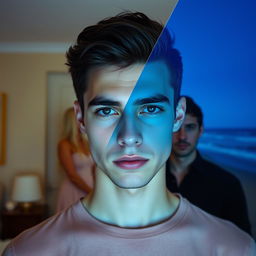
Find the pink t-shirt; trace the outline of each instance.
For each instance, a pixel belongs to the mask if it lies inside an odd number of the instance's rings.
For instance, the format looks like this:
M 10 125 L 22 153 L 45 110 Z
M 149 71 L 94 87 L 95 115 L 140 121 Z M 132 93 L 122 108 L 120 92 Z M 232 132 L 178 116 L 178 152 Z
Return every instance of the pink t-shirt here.
M 63 181 L 60 188 L 58 195 L 58 197 L 56 207 L 56 212 L 58 212 L 65 209 L 73 204 L 82 197 L 86 196 L 86 192 L 77 187 L 70 179 L 66 177 Z M 77 152 L 72 155 L 73 163 L 77 173 L 90 188 L 93 188 L 94 184 L 94 183 L 93 161 L 91 157 L 92 156 L 88 156 L 82 153 Z
M 144 228 L 129 229 L 110 225 L 97 220 L 86 211 L 80 201 L 75 204 L 66 210 L 52 217 L 40 224 L 22 233 L 11 242 L 3 255 L 32 256 L 62 256 L 67 255 L 74 256 L 85 255 L 96 256 L 100 255 L 123 256 L 159 256 L 163 255 L 186 256 L 256 256 L 256 251 L 255 244 L 252 238 L 248 235 L 229 222 L 220 219 L 205 212 L 188 202 L 187 200 L 180 197 L 180 204 L 178 209 L 172 217 L 159 224 Z

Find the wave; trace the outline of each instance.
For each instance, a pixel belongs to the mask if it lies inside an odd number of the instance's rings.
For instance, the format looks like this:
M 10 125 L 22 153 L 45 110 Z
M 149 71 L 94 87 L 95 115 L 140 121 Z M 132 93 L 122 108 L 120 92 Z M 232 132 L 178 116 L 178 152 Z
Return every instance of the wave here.
M 213 129 L 211 130 L 207 129 L 200 139 L 199 143 L 199 147 L 206 150 L 216 152 L 222 152 L 223 154 L 235 156 L 240 158 L 251 159 L 256 160 L 256 129 Z
M 199 143 L 198 146 L 199 149 L 204 150 L 221 153 L 228 155 L 246 159 L 255 161 L 255 165 L 256 163 L 256 156 L 255 152 L 251 151 L 245 151 L 244 149 L 232 148 L 225 147 L 221 147 L 212 143 Z

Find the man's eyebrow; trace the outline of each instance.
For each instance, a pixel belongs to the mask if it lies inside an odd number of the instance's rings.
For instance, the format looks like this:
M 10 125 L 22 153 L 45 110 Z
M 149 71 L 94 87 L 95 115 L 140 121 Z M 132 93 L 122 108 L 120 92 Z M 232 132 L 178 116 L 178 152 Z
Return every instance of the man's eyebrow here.
M 144 98 L 138 99 L 133 103 L 136 105 L 141 105 L 153 103 L 158 103 L 165 102 L 169 104 L 170 104 L 170 102 L 168 98 L 168 97 L 165 96 L 161 94 L 156 94 L 158 95 L 155 95 L 151 97 Z
M 100 96 L 97 96 L 88 103 L 88 107 L 93 106 L 101 105 L 110 106 L 121 106 L 120 102 L 108 99 L 108 98 Z
M 195 126 L 198 124 L 196 123 L 186 123 L 185 126 L 192 126 L 190 125 Z
M 141 105 L 153 103 L 158 103 L 165 102 L 169 104 L 171 104 L 170 103 L 169 99 L 165 96 L 161 94 L 158 94 L 153 96 L 139 99 L 135 100 L 134 105 Z M 96 96 L 95 98 L 91 100 L 88 104 L 88 107 L 93 106 L 101 105 L 108 106 L 116 106 L 121 107 L 121 106 L 120 102 L 109 99 L 105 97 L 100 96 Z

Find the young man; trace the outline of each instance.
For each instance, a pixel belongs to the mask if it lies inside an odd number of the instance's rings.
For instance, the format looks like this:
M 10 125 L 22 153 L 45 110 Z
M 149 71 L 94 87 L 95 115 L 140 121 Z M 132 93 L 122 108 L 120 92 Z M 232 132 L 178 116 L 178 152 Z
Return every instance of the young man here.
M 207 214 L 178 195 L 168 192 L 165 185 L 165 164 L 171 149 L 171 131 L 177 131 L 182 123 L 185 111 L 185 98 L 178 100 L 182 70 L 181 56 L 172 46 L 172 40 L 167 31 L 162 31 L 162 26 L 141 13 L 124 13 L 115 17 L 102 21 L 96 25 L 86 28 L 79 36 L 76 44 L 69 51 L 67 55 L 74 86 L 78 100 L 74 106 L 81 132 L 87 133 L 92 154 L 96 164 L 96 181 L 95 188 L 91 194 L 66 210 L 22 234 L 12 241 L 4 255 L 136 255 L 204 255 L 223 255 L 228 256 L 255 255 L 254 241 L 246 234 L 231 224 Z
M 185 118 L 181 127 L 178 131 L 173 134 L 173 138 L 172 153 L 170 158 L 167 162 L 166 173 L 166 181 L 168 189 L 173 192 L 179 193 L 192 203 L 204 210 L 216 216 L 233 222 L 239 227 L 250 234 L 250 225 L 248 217 L 246 201 L 242 187 L 238 179 L 233 175 L 222 169 L 218 166 L 202 158 L 200 154 L 196 149 L 198 141 L 203 131 L 203 114 L 199 106 L 190 97 L 186 96 L 186 113 Z

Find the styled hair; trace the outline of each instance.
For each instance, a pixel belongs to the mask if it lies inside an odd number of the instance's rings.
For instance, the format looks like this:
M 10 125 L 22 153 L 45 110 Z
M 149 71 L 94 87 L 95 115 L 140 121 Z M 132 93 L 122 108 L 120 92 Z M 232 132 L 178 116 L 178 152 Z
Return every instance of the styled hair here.
M 86 135 L 84 135 L 81 133 L 80 132 L 77 125 L 74 110 L 72 106 L 65 111 L 63 118 L 63 121 L 62 138 L 67 140 L 70 142 L 73 147 L 75 151 L 82 151 L 82 150 L 79 145 L 80 145 L 79 140 L 81 138 L 84 143 L 84 145 L 88 145 Z
M 186 114 L 190 114 L 192 116 L 197 118 L 197 121 L 200 128 L 203 124 L 203 114 L 201 109 L 195 102 L 191 97 L 187 96 L 182 96 L 186 98 Z
M 92 26 L 86 27 L 79 35 L 75 44 L 71 46 L 66 54 L 69 71 L 71 74 L 76 95 L 83 112 L 84 109 L 83 96 L 87 89 L 89 76 L 90 71 L 95 68 L 107 66 L 116 66 L 121 69 L 137 63 L 146 63 L 151 53 L 152 56 L 151 61 L 160 59 L 164 60 L 170 69 L 172 80 L 171 85 L 174 89 L 175 103 L 179 97 L 182 77 L 182 62 L 180 54 L 173 46 L 174 41 L 168 31 L 169 30 L 163 28 L 163 25 L 149 18 L 145 14 L 138 12 L 124 12 L 113 17 L 105 19 Z

